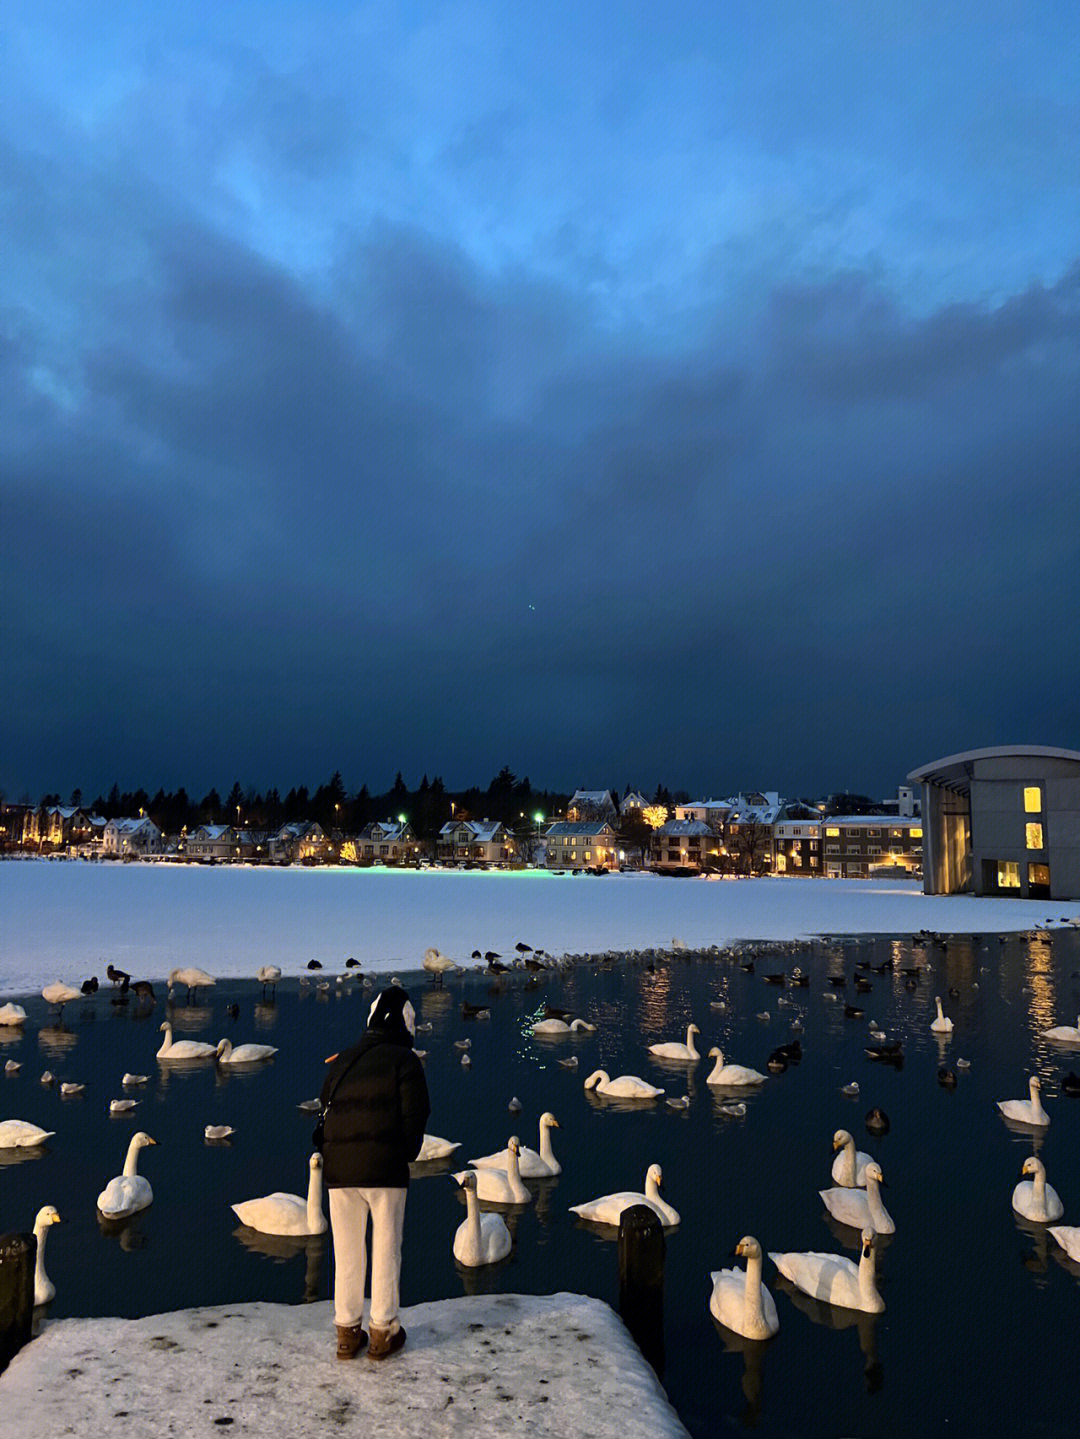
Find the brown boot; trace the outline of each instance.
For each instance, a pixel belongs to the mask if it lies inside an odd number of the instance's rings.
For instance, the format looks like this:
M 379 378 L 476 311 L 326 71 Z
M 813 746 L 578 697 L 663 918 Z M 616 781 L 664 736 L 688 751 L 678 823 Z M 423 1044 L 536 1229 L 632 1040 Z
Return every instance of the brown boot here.
M 373 1360 L 383 1360 L 401 1349 L 406 1341 L 406 1331 L 400 1327 L 393 1331 L 382 1328 L 377 1328 L 373 1325 L 371 1329 L 370 1344 L 368 1350 L 368 1357 Z
M 364 1348 L 368 1341 L 368 1337 L 359 1324 L 355 1326 L 336 1326 L 337 1340 L 337 1346 L 336 1355 L 339 1360 L 346 1360 L 351 1359 Z

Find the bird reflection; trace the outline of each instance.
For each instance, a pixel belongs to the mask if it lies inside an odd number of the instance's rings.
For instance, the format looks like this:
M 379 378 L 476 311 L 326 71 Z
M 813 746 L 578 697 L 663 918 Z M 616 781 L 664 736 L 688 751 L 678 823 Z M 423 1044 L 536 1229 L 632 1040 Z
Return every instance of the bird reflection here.
M 124 1252 L 134 1252 L 147 1247 L 149 1242 L 148 1236 L 141 1229 L 141 1213 L 121 1220 L 107 1219 L 97 1210 L 99 1229 L 103 1238 L 116 1240 Z
M 842 1247 L 858 1251 L 861 1246 L 861 1229 L 846 1225 L 838 1221 L 828 1210 L 823 1208 L 822 1216 L 831 1232 Z M 874 1247 L 879 1261 L 890 1246 L 895 1236 L 890 1234 L 875 1233 Z
M 1026 1220 L 1012 1210 L 1013 1219 L 1018 1232 L 1027 1236 L 1033 1241 L 1032 1247 L 1020 1255 L 1021 1262 L 1028 1272 L 1042 1279 L 1039 1288 L 1047 1288 L 1045 1277 L 1049 1271 L 1049 1253 L 1051 1246 L 1050 1236 L 1045 1225 Z
M 0 1168 L 40 1159 L 44 1157 L 49 1152 L 48 1145 L 43 1143 L 35 1146 L 21 1146 L 0 1148 Z
M 791 1300 L 794 1306 L 814 1323 L 833 1330 L 857 1329 L 859 1345 L 864 1359 L 864 1377 L 868 1394 L 876 1392 L 883 1386 L 884 1377 L 877 1350 L 876 1327 L 881 1316 L 825 1303 L 803 1293 L 782 1276 L 778 1274 L 775 1283 Z M 886 1236 L 877 1236 L 879 1242 Z
M 62 1055 L 68 1052 L 77 1044 L 79 1036 L 62 1023 L 43 1027 L 38 1031 L 38 1040 L 40 1047 L 48 1053 L 54 1055 Z
M 513 1261 L 513 1249 L 510 1254 L 497 1263 L 474 1266 L 462 1266 L 455 1259 L 455 1268 L 461 1281 L 464 1294 L 470 1296 L 485 1295 L 500 1292 L 505 1284 L 504 1271 Z
M 760 1420 L 762 1406 L 764 1357 L 773 1340 L 751 1340 L 719 1323 L 714 1317 L 710 1316 L 714 1327 L 723 1342 L 725 1352 L 742 1354 L 744 1362 L 741 1386 L 747 1405 L 740 1417 L 741 1423 L 747 1427 L 755 1427 Z
M 1046 1136 L 1046 1126 L 1028 1125 L 1006 1117 L 1001 1116 L 1006 1128 L 1015 1136 L 1023 1141 L 1025 1147 L 1030 1146 L 1034 1155 L 1038 1158 Z
M 212 1019 L 212 1009 L 205 1007 L 201 1008 L 193 1005 L 180 1005 L 171 1003 L 166 1006 L 168 1019 L 174 1030 L 191 1033 L 207 1027 Z
M 266 1234 L 244 1225 L 239 1225 L 233 1232 L 233 1236 L 249 1251 L 262 1255 L 278 1263 L 285 1263 L 302 1253 L 306 1256 L 304 1283 L 302 1302 L 309 1303 L 317 1301 L 321 1296 L 321 1281 L 323 1260 L 327 1247 L 327 1235 L 276 1235 Z
M 255 1004 L 253 1013 L 256 1028 L 262 1030 L 269 1030 L 275 1026 L 278 1018 L 276 1000 L 260 1001 Z

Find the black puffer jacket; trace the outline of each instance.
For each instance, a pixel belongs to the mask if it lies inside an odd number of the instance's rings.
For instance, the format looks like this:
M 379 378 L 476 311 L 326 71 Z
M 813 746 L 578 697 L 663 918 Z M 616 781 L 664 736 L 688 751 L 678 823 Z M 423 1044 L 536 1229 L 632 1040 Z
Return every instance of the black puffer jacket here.
M 405 1033 L 368 1030 L 358 1044 L 341 1053 L 330 1067 L 320 1097 L 324 1106 L 334 1090 L 324 1125 L 324 1182 L 327 1187 L 408 1187 L 410 1163 L 420 1151 L 431 1105 L 422 1064 L 412 1051 L 412 1039 Z

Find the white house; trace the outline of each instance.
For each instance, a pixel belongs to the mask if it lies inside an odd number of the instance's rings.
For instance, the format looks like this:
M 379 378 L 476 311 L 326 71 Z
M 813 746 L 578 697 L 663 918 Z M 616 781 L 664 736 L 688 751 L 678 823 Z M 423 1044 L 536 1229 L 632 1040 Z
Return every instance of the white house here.
M 708 824 L 701 820 L 676 818 L 669 821 L 654 832 L 651 844 L 650 865 L 655 870 L 673 869 L 701 871 L 718 867 L 721 840 Z
M 185 853 L 189 858 L 204 861 L 221 861 L 234 860 L 238 858 L 239 841 L 237 831 L 233 826 L 225 824 L 199 825 L 186 837 Z
M 107 856 L 118 857 L 134 856 L 142 857 L 164 853 L 163 836 L 161 830 L 147 817 L 110 820 L 104 827 L 102 839 L 102 853 Z
M 409 822 L 387 820 L 383 822 L 371 822 L 361 830 L 356 841 L 357 858 L 374 862 L 395 864 L 418 856 L 420 848 L 414 832 Z
M 546 868 L 553 869 L 592 868 L 617 869 L 619 865 L 615 831 L 612 824 L 604 820 L 577 821 L 556 821 L 550 825 L 544 837 L 546 849 Z
M 570 822 L 598 819 L 616 823 L 618 816 L 618 808 L 610 790 L 588 791 L 579 789 L 575 791 L 567 806 L 566 817 Z
M 502 823 L 485 820 L 453 820 L 443 825 L 439 833 L 438 850 L 442 857 L 456 861 L 483 864 L 504 864 L 515 858 L 516 848 L 513 836 Z

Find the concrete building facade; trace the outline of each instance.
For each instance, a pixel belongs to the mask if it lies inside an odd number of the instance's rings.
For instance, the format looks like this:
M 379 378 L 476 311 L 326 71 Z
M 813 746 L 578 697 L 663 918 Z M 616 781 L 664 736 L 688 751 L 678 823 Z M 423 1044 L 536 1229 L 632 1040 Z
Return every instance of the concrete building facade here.
M 1080 899 L 1080 751 L 1034 746 L 986 748 L 950 756 L 910 772 L 908 780 L 921 785 L 924 840 L 924 890 L 928 893 L 966 892 L 1047 900 Z

